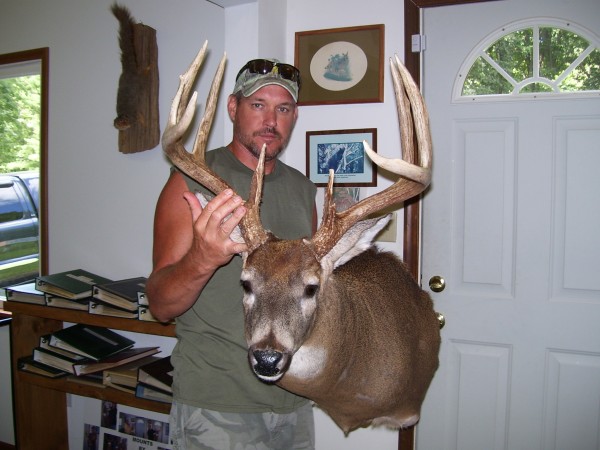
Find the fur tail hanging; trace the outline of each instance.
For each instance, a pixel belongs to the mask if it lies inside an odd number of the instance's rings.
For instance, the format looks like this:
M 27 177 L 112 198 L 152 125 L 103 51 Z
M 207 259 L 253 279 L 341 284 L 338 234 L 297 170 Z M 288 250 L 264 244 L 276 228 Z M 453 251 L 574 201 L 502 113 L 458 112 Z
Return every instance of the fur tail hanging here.
M 117 116 L 114 121 L 114 126 L 119 130 L 125 130 L 131 127 L 136 121 L 136 97 L 138 96 L 140 88 L 140 72 L 138 65 L 134 44 L 134 26 L 136 23 L 127 8 L 115 3 L 111 6 L 111 11 L 118 21 L 120 26 L 119 33 L 119 42 L 121 53 L 122 72 L 119 81 L 116 110 Z

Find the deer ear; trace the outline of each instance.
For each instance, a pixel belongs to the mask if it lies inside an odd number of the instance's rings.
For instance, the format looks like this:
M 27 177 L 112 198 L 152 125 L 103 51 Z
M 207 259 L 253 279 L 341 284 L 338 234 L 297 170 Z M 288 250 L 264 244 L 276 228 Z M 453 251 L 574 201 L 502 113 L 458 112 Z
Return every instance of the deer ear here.
M 344 264 L 372 246 L 372 242 L 375 236 L 387 225 L 391 218 L 391 214 L 382 217 L 371 219 L 362 220 L 353 225 L 338 241 L 335 245 L 321 260 L 321 264 L 327 267 L 335 268 Z
M 235 242 L 239 244 L 245 244 L 245 240 L 243 239 L 240 227 L 239 226 L 239 225 L 235 227 L 230 236 L 230 239 Z

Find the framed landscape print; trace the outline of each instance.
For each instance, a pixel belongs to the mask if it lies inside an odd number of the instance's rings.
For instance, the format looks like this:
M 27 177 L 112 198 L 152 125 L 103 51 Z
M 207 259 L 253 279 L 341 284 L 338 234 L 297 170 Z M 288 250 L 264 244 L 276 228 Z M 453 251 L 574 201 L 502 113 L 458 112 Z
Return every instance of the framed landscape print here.
M 384 24 L 295 32 L 295 65 L 300 70 L 302 82 L 298 101 L 298 105 L 314 105 L 383 102 Z

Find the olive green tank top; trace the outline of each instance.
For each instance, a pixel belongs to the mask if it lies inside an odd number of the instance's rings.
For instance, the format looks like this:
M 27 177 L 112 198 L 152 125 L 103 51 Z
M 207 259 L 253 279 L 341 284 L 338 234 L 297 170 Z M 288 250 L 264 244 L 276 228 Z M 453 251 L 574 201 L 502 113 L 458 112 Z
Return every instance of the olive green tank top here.
M 253 373 L 248 362 L 243 320 L 242 291 L 239 280 L 242 268 L 241 256 L 235 256 L 229 264 L 219 269 L 211 279 L 192 308 L 176 319 L 176 332 L 178 340 L 171 358 L 175 370 L 173 388 L 175 400 L 192 406 L 224 412 L 264 412 L 289 413 L 307 401 L 276 386 L 263 383 Z M 280 238 L 293 239 L 311 236 L 316 187 L 301 173 L 277 160 L 274 171 L 265 177 L 261 210 L 261 218 L 264 228 L 271 231 Z M 206 153 L 207 164 L 232 187 L 243 198 L 247 198 L 253 172 L 241 163 L 226 147 Z M 197 183 L 184 175 L 191 192 L 207 191 Z

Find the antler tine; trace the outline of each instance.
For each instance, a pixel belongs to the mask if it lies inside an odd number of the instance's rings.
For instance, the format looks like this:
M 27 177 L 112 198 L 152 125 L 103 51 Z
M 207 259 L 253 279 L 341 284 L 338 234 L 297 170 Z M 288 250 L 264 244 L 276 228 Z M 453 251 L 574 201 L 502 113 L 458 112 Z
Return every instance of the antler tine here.
M 410 101 L 407 96 L 404 88 L 401 82 L 402 78 L 398 76 L 397 70 L 394 70 L 393 66 L 398 64 L 397 55 L 395 55 L 396 61 L 390 59 L 393 87 L 396 94 L 396 100 L 397 112 L 399 120 L 401 145 L 402 151 L 402 158 L 409 163 L 415 163 L 415 153 L 409 150 L 412 149 L 414 141 L 414 128 L 413 119 L 410 110 Z M 368 155 L 371 155 L 375 152 L 372 152 Z
M 204 61 L 208 45 L 208 41 L 205 41 L 203 45 L 190 65 L 187 70 L 180 78 L 181 99 L 178 106 L 177 115 L 177 119 L 181 116 L 183 108 L 189 106 L 189 98 L 197 75 Z
M 344 233 L 357 222 L 376 212 L 380 211 L 386 207 L 397 204 L 419 194 L 429 185 L 431 178 L 431 170 L 432 148 L 428 116 L 425 103 L 411 75 L 396 55 L 394 60 L 390 58 L 391 70 L 399 117 L 404 159 L 391 159 L 385 158 L 372 151 L 368 144 L 364 142 L 365 151 L 376 165 L 401 176 L 392 186 L 361 201 L 341 213 L 337 213 L 332 197 L 334 172 L 330 171 L 329 181 L 326 193 L 322 222 L 312 241 L 317 256 L 322 257 L 333 247 Z M 412 164 L 414 157 L 411 151 L 415 145 L 417 149 L 419 166 Z M 416 135 L 416 144 L 414 141 L 413 128 Z
M 260 217 L 260 204 L 262 196 L 262 191 L 264 175 L 264 165 L 266 157 L 266 144 L 263 144 L 256 169 L 252 179 L 249 193 L 249 197 L 246 203 L 247 211 L 240 223 L 241 232 L 248 247 L 248 251 L 252 251 L 262 244 L 268 239 L 268 235 L 262 225 Z
M 396 69 L 392 71 L 395 89 L 400 89 L 400 82 L 398 73 L 402 79 L 402 85 L 405 89 L 411 106 L 412 116 L 415 125 L 414 129 L 417 136 L 419 163 L 423 173 L 422 182 L 427 186 L 431 180 L 432 146 L 428 111 L 420 91 L 409 72 L 396 54 L 395 56 L 395 65 L 392 61 L 392 67 Z M 402 174 L 404 172 L 390 169 L 392 172 Z M 412 147 L 412 139 L 408 144 L 407 149 Z M 410 162 L 410 159 L 405 154 L 404 159 Z M 413 129 L 412 125 L 409 129 Z
M 224 74 L 226 59 L 226 54 L 224 54 L 221 60 L 214 78 L 207 100 L 207 104 L 204 115 L 199 126 L 198 131 L 194 145 L 193 153 L 197 159 L 204 161 L 204 155 L 206 151 L 207 143 L 210 130 L 215 115 L 220 85 Z
M 194 145 L 193 153 L 188 152 L 183 144 L 183 137 L 187 131 L 194 117 L 196 106 L 197 92 L 193 93 L 190 98 L 191 89 L 205 57 L 207 46 L 207 40 L 185 73 L 181 75 L 178 90 L 173 101 L 165 130 L 162 139 L 163 150 L 176 167 L 211 191 L 216 194 L 228 188 L 228 184 L 205 165 L 204 156 L 209 131 L 214 117 L 219 89 L 222 81 L 226 56 L 223 56 L 214 78 L 207 101 L 206 111 L 198 131 Z

